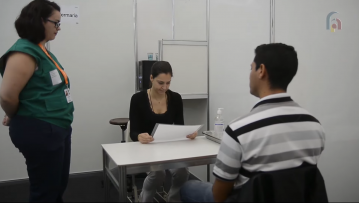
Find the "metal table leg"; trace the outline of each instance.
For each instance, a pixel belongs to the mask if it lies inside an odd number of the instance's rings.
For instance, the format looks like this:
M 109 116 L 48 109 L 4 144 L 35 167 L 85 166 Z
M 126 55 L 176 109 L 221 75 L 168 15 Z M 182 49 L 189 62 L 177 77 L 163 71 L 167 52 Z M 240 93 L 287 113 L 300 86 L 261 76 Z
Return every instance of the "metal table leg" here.
M 109 188 L 110 190 L 109 184 L 109 180 L 107 174 L 107 170 L 106 170 L 108 166 L 107 167 L 108 161 L 107 154 L 104 149 L 103 152 L 103 172 L 104 184 L 104 188 L 105 192 L 104 193 L 105 197 L 104 198 L 105 202 L 109 202 Z
M 210 182 L 210 164 L 208 164 L 207 167 L 207 182 Z
M 122 202 L 128 202 L 127 195 L 127 188 L 126 171 L 126 167 L 118 167 L 118 181 L 119 185 L 118 189 L 119 195 L 119 201 Z
M 132 185 L 134 198 L 136 203 L 139 202 L 138 192 L 137 189 L 135 175 L 130 176 L 132 177 Z

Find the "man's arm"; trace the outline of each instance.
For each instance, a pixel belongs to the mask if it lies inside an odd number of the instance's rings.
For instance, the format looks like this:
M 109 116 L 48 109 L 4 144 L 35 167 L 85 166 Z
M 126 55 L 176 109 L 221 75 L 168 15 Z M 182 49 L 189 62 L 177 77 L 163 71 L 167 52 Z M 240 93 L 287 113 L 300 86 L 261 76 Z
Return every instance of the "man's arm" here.
M 215 202 L 224 202 L 228 197 L 232 191 L 234 187 L 235 182 L 238 181 L 239 173 L 241 167 L 242 153 L 242 149 L 238 140 L 236 136 L 230 128 L 229 125 L 224 132 L 219 152 L 217 156 L 217 160 L 213 170 L 213 173 L 216 178 L 215 182 L 212 189 L 213 195 Z
M 212 189 L 213 195 L 215 202 L 224 202 L 228 197 L 232 191 L 234 186 L 234 183 L 236 182 L 231 182 L 223 181 L 217 178 L 216 179 Z

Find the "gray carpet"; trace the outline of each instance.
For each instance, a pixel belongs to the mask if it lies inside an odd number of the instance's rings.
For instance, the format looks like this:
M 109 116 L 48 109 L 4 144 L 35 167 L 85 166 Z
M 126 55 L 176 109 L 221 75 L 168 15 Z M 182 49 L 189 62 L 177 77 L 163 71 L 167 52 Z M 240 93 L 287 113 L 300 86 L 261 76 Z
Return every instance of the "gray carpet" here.
M 96 172 L 84 174 L 70 175 L 68 186 L 63 198 L 65 202 L 104 202 L 103 176 L 102 172 Z M 19 181 L 15 181 L 3 183 L 0 183 L 0 202 L 28 202 L 29 190 L 29 184 L 27 180 L 21 180 Z M 118 193 L 112 185 L 110 191 L 110 202 L 118 202 Z M 140 188 L 141 190 L 144 179 L 143 175 L 136 177 L 136 184 L 139 190 Z M 168 181 L 166 181 L 165 185 L 165 190 L 168 191 L 169 187 Z M 192 174 L 189 179 L 196 179 Z M 160 200 L 159 198 L 156 199 Z
M 67 189 L 63 197 L 65 202 L 104 202 L 103 176 L 101 172 L 92 173 L 81 175 L 71 175 L 69 181 Z M 29 184 L 27 180 L 23 180 L 21 181 L 17 181 L 5 183 L 0 184 L 0 202 L 28 202 L 29 190 Z M 111 187 L 110 193 L 111 195 L 111 202 L 116 202 L 118 199 L 118 194 L 114 187 Z M 145 180 L 142 178 L 136 178 L 137 185 L 141 188 L 142 182 Z

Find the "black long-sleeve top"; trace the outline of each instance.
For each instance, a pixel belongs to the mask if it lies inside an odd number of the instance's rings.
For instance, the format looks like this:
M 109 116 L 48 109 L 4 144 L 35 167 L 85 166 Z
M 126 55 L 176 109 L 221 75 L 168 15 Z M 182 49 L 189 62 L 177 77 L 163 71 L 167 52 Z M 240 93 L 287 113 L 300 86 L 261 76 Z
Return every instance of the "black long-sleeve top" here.
M 151 135 L 156 123 L 165 124 L 169 124 L 184 125 L 183 108 L 183 104 L 182 100 L 181 95 L 175 92 L 168 90 L 167 95 L 167 111 L 162 114 L 157 114 L 153 112 L 150 103 L 147 92 L 146 90 L 137 93 L 132 96 L 131 100 L 129 117 L 130 119 L 130 136 L 133 141 L 138 141 L 138 135 L 142 133 L 147 133 Z

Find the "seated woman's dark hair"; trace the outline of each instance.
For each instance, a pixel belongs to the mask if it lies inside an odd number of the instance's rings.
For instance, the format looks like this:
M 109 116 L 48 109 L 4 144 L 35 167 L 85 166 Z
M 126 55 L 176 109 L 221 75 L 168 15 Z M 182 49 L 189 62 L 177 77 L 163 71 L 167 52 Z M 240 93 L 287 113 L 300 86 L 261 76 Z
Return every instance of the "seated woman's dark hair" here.
M 36 44 L 39 43 L 45 39 L 45 28 L 43 24 L 52 14 L 56 10 L 60 12 L 60 7 L 56 3 L 45 0 L 35 0 L 26 5 L 22 10 L 20 15 L 15 22 L 15 27 L 20 38 L 26 39 Z
M 152 67 L 151 68 L 151 76 L 152 74 L 153 78 L 155 78 L 160 74 L 164 73 L 165 74 L 170 74 L 172 78 L 173 76 L 172 68 L 169 62 L 165 61 L 159 61 L 155 63 L 154 63 Z

